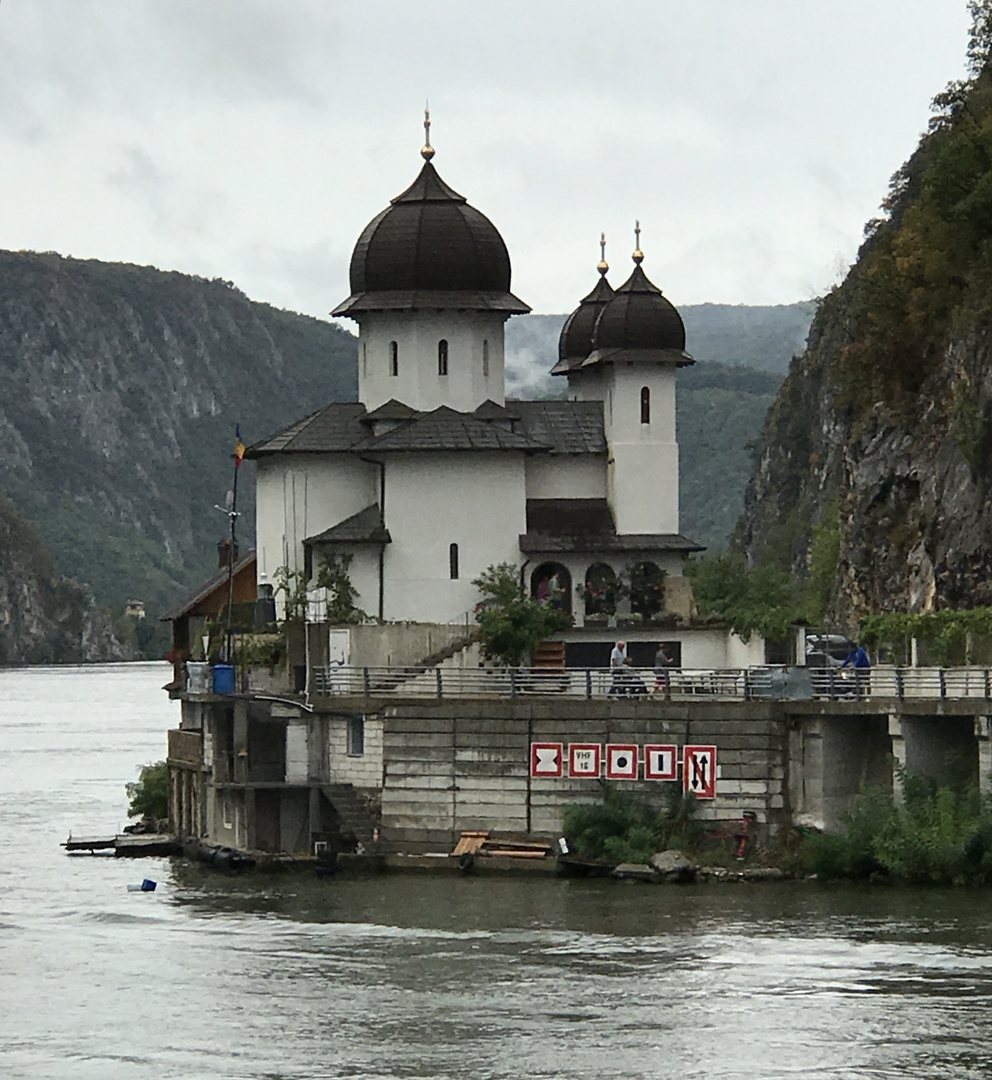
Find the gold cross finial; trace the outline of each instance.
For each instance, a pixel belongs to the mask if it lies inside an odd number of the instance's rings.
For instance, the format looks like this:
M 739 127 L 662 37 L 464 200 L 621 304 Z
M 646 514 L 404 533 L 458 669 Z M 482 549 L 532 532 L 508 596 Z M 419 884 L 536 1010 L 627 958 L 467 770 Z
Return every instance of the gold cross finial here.
M 429 109 L 429 105 L 425 105 L 424 123 L 425 137 L 425 144 L 421 151 L 421 156 L 428 162 L 433 158 L 435 151 L 430 142 L 430 129 L 431 123 Z
M 601 275 L 605 275 L 609 271 L 609 266 L 605 259 L 605 233 L 601 232 L 600 246 L 601 248 L 601 259 L 597 267 L 597 269 Z
M 639 221 L 638 219 L 635 223 L 635 249 L 632 255 L 633 260 L 638 266 L 644 260 L 644 254 L 640 247 L 640 233 L 641 231 Z

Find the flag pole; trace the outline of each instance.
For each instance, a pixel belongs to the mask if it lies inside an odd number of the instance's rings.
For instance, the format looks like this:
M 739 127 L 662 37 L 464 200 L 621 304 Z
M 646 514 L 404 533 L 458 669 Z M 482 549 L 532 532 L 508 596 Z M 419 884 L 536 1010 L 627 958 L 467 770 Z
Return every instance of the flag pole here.
M 231 505 L 228 512 L 230 530 L 228 555 L 229 565 L 228 599 L 226 629 L 226 658 L 228 663 L 233 663 L 232 642 L 232 624 L 233 608 L 236 520 L 238 515 L 237 507 L 238 476 L 243 457 L 246 449 L 240 435 L 240 426 L 236 424 L 236 440 L 234 454 L 234 472 Z

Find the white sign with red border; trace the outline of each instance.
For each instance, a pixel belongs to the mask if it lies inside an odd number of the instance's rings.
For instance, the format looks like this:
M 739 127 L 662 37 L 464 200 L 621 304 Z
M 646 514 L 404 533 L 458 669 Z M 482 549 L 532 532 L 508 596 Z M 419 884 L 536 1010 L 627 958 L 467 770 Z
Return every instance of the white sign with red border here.
M 685 745 L 683 749 L 683 787 L 684 791 L 693 793 L 697 799 L 714 799 L 716 792 L 716 747 L 712 745 Z
M 649 744 L 644 746 L 644 779 L 658 781 L 673 781 L 677 780 L 678 747 L 673 744 Z
M 613 780 L 636 780 L 638 776 L 639 754 L 639 746 L 630 744 L 606 744 L 606 778 Z
M 570 743 L 568 749 L 569 754 L 568 765 L 568 778 L 600 778 L 602 751 L 601 744 L 594 744 Z
M 532 742 L 531 746 L 530 761 L 530 774 L 532 778 L 561 778 L 563 771 L 563 743 L 546 743 Z

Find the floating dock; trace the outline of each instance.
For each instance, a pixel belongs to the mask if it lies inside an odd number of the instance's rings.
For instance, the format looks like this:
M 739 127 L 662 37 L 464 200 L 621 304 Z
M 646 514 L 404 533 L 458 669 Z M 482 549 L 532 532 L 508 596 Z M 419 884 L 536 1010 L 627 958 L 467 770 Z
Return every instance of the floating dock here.
M 61 846 L 70 854 L 83 854 L 112 853 L 118 857 L 164 856 L 179 854 L 181 849 L 177 836 L 169 834 L 120 834 L 110 837 L 69 837 Z

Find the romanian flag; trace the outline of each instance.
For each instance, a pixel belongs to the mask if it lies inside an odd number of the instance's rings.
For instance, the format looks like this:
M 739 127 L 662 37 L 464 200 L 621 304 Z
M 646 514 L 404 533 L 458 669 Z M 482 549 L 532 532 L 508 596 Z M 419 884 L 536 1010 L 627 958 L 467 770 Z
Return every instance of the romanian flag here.
M 240 426 L 236 424 L 236 440 L 234 452 L 235 462 L 235 468 L 239 470 L 246 450 L 246 447 L 241 438 L 240 433 Z

